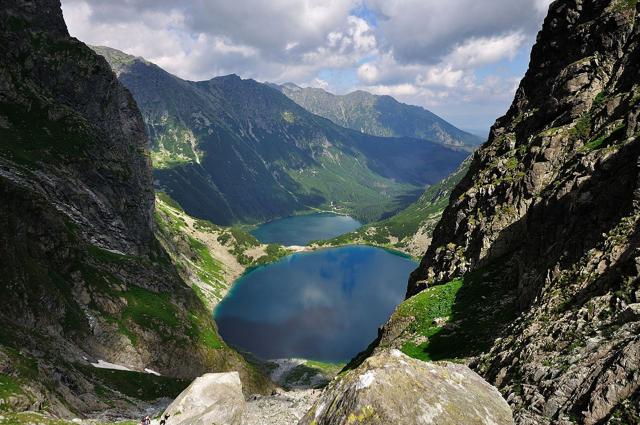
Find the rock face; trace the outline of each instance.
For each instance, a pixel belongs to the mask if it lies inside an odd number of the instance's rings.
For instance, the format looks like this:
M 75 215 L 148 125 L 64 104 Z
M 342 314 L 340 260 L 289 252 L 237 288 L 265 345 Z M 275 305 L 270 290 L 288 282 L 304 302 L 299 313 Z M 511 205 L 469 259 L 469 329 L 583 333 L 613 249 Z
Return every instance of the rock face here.
M 301 421 L 299 425 L 316 425 L 367 424 L 439 425 L 480 424 L 504 425 L 513 424 L 511 410 L 498 391 L 466 366 L 447 362 L 424 362 L 413 359 L 396 350 L 386 350 L 366 360 L 356 369 L 332 382 Z
M 308 87 L 304 88 L 291 83 L 280 85 L 272 85 L 307 110 L 330 120 L 339 125 L 369 134 L 384 137 L 397 136 L 413 137 L 450 145 L 471 147 L 480 145 L 485 140 L 459 129 L 433 113 L 421 107 L 404 104 L 399 102 L 391 96 L 380 96 L 359 90 L 343 95 L 336 95 L 319 88 Z
M 148 367 L 169 377 L 190 379 L 210 370 L 239 370 L 251 389 L 268 384 L 219 339 L 209 312 L 181 279 L 154 235 L 152 178 L 144 122 L 129 91 L 120 84 L 105 60 L 67 33 L 58 0 L 3 2 L 0 12 L 0 277 L 0 374 L 9 382 L 16 409 L 45 409 L 67 416 L 70 408 L 80 413 L 108 408 L 114 399 L 124 398 L 118 387 L 88 365 L 100 359 L 141 371 Z M 147 376 L 136 375 L 135 379 L 148 380 Z
M 146 61 L 109 48 L 95 47 L 112 65 L 122 83 L 130 89 L 143 114 L 149 132 L 156 179 L 160 188 L 174 198 L 189 214 L 222 225 L 243 221 L 265 221 L 311 207 L 338 208 L 368 221 L 404 206 L 398 200 L 440 180 L 455 170 L 468 153 L 432 142 L 410 138 L 385 138 L 372 136 L 339 126 L 326 119 L 312 114 L 278 91 L 265 84 L 231 75 L 198 82 L 185 81 Z
M 213 424 L 236 425 L 242 425 L 246 407 L 240 379 L 237 372 L 228 373 L 209 373 L 195 379 L 171 404 L 162 415 L 170 414 L 169 423 L 179 425 L 209 425 Z
M 553 2 L 532 52 L 529 68 L 506 115 L 495 122 L 488 142 L 474 155 L 468 174 L 454 190 L 420 267 L 410 276 L 408 296 L 472 273 L 480 284 L 485 275 L 503 283 L 499 286 L 514 295 L 520 317 L 505 329 L 497 328 L 489 351 L 471 364 L 507 396 L 519 424 L 576 422 L 591 424 L 637 416 L 640 387 L 640 324 L 635 307 L 640 300 L 638 220 L 640 216 L 640 187 L 638 179 L 638 157 L 640 153 L 640 31 L 637 1 L 615 0 L 560 0 Z M 392 344 L 401 323 L 389 324 L 380 339 Z M 484 295 L 475 302 L 482 306 Z M 499 304 L 487 308 L 505 308 Z

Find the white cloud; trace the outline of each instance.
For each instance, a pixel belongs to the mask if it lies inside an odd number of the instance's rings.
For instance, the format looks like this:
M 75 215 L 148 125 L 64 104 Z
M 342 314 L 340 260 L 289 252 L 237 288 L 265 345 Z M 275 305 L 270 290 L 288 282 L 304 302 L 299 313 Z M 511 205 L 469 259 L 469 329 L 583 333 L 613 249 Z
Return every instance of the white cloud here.
M 448 54 L 457 46 L 470 39 L 479 39 L 495 37 L 501 34 L 520 32 L 531 34 L 536 32 L 543 16 L 544 3 L 549 4 L 549 0 L 457 0 L 453 1 L 431 0 L 367 0 L 369 4 L 381 15 L 378 31 L 383 37 L 388 49 L 393 49 L 397 61 L 405 63 L 435 63 Z
M 198 80 L 231 73 L 263 81 L 287 82 L 343 91 L 346 80 L 352 86 L 398 97 L 404 101 L 455 113 L 476 113 L 470 109 L 481 95 L 505 110 L 519 75 L 496 75 L 478 78 L 477 70 L 512 58 L 531 44 L 551 0 L 271 0 L 267 1 L 245 0 L 195 0 L 187 2 L 172 0 L 62 0 L 64 14 L 71 34 L 90 44 L 107 45 L 147 59 L 183 78 Z M 363 7 L 377 15 L 375 26 L 356 14 L 357 7 Z M 335 81 L 325 75 L 343 75 L 350 72 L 353 79 Z M 326 74 L 321 71 L 340 71 Z
M 472 68 L 494 63 L 506 58 L 512 59 L 525 41 L 525 36 L 520 32 L 516 32 L 509 34 L 491 37 L 471 38 L 454 47 L 452 51 L 444 59 L 445 62 L 449 63 L 453 66 L 464 68 Z

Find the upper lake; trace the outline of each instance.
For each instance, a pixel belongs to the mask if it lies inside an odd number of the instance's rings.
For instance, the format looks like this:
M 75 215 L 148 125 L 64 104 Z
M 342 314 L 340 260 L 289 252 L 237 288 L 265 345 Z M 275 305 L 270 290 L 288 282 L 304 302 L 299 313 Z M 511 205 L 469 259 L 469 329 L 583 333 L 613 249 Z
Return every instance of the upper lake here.
M 260 241 L 264 243 L 277 243 L 288 246 L 295 245 L 305 245 L 314 240 L 318 240 L 329 239 L 354 230 L 361 226 L 360 222 L 348 216 L 339 215 L 331 213 L 316 213 L 312 214 L 289 217 L 268 222 L 249 232 Z
M 397 305 L 403 300 L 409 274 L 417 265 L 413 260 L 383 249 L 365 246 L 346 246 L 290 255 L 274 263 L 259 267 L 242 276 L 213 312 L 221 335 L 225 341 L 264 359 L 285 358 L 304 358 L 332 362 L 347 361 L 364 349 L 376 338 L 378 327 L 384 324 Z

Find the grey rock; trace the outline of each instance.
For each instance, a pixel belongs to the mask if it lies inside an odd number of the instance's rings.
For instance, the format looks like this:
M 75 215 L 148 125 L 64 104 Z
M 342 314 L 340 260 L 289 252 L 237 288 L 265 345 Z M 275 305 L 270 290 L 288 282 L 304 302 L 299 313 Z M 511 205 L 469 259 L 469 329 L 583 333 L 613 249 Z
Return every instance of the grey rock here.
M 214 424 L 225 425 L 242 425 L 246 407 L 240 378 L 237 372 L 230 372 L 226 373 L 210 373 L 197 378 L 173 401 L 162 415 L 170 414 L 170 423 L 177 425 L 210 425 Z
M 354 424 L 453 425 L 466 424 L 507 425 L 513 423 L 511 410 L 496 388 L 484 381 L 481 377 L 464 365 L 446 362 L 424 362 L 410 358 L 397 350 L 386 350 L 366 360 L 357 368 L 334 380 L 323 392 L 319 399 L 299 423 L 301 425 L 331 425 Z

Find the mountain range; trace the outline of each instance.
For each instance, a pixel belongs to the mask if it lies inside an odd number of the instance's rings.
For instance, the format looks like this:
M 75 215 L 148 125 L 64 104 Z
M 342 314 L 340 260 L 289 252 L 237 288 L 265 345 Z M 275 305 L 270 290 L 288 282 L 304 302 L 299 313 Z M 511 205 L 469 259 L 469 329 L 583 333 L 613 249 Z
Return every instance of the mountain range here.
M 424 186 L 435 183 L 453 171 L 467 155 L 466 151 L 437 143 L 409 137 L 377 137 L 341 127 L 326 119 L 309 112 L 278 91 L 265 84 L 231 75 L 198 82 L 183 80 L 146 61 L 109 48 L 93 47 L 106 58 L 122 83 L 131 91 L 143 115 L 150 138 L 156 187 L 168 193 L 190 214 L 221 224 L 264 221 L 312 208 L 337 209 L 368 221 L 405 206 L 423 190 Z
M 326 118 L 339 125 L 372 135 L 386 137 L 410 137 L 433 141 L 447 145 L 465 147 L 471 150 L 484 142 L 482 138 L 459 129 L 430 111 L 418 106 L 404 104 L 387 95 L 381 96 L 360 90 L 343 95 L 336 95 L 319 88 L 307 87 L 303 88 L 292 83 L 287 83 L 282 85 L 270 84 L 307 110 L 313 113 Z
M 164 401 L 181 393 L 193 379 L 209 372 L 232 372 L 206 376 L 184 393 L 170 419 L 186 423 L 218 409 L 236 422 L 319 424 L 448 423 L 621 425 L 640 423 L 640 6 L 637 0 L 555 0 L 531 53 L 530 65 L 507 112 L 493 126 L 488 140 L 466 160 L 467 151 L 417 137 L 380 137 L 349 129 L 308 111 L 274 87 L 231 75 L 200 82 L 184 81 L 141 59 L 107 48 L 91 48 L 69 36 L 58 0 L 3 2 L 0 21 L 0 422 L 12 424 L 93 424 L 157 412 Z M 314 206 L 336 208 L 378 220 L 329 244 L 362 242 L 404 249 L 415 256 L 419 245 L 427 250 L 407 283 L 406 297 L 378 331 L 378 337 L 320 392 L 281 394 L 264 373 L 282 366 L 242 356 L 220 338 L 210 310 L 242 271 L 291 253 L 287 247 L 262 244 L 240 228 L 215 225 L 202 217 L 226 223 L 267 219 Z M 292 359 L 288 373 L 309 378 L 311 368 Z M 215 390 L 203 391 L 202 381 L 218 380 Z

